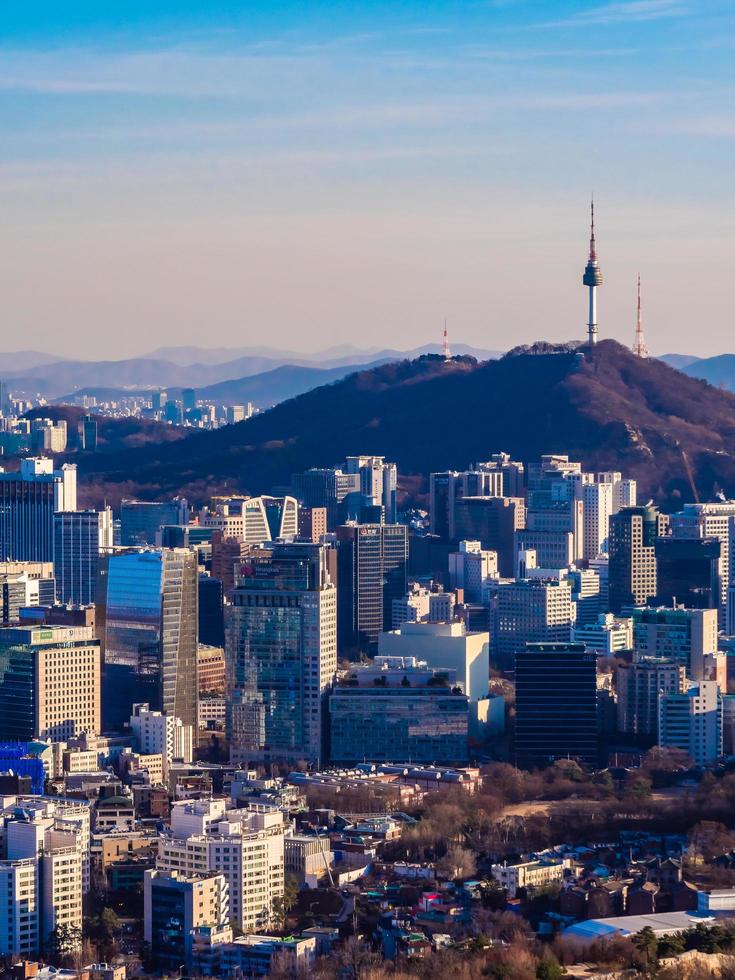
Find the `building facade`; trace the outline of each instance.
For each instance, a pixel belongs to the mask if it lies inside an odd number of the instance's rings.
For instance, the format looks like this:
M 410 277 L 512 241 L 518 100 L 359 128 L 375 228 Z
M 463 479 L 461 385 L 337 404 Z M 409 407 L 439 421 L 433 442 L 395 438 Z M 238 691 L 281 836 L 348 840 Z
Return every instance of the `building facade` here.
M 596 655 L 585 650 L 584 644 L 566 643 L 530 643 L 515 656 L 516 710 L 515 758 L 522 767 L 545 766 L 558 759 L 572 758 L 591 768 L 598 764 L 598 741 Z
M 122 730 L 129 719 L 133 704 L 147 702 L 152 708 L 180 718 L 184 725 L 197 725 L 197 680 L 198 574 L 196 553 L 183 549 L 158 549 L 112 555 L 101 564 L 100 602 L 97 608 L 98 630 L 103 639 L 103 689 L 106 730 Z
M 99 559 L 100 555 L 113 549 L 113 531 L 112 510 L 108 507 L 101 511 L 92 510 L 59 512 L 54 515 L 54 570 L 57 598 L 60 602 L 77 605 L 91 605 L 96 601 Z
M 101 730 L 100 644 L 91 627 L 38 626 L 0 628 L 0 738 L 9 741 L 39 739 L 63 741 L 83 733 L 99 734 Z
M 54 471 L 52 460 L 41 457 L 21 460 L 20 470 L 16 472 L 0 472 L 0 560 L 50 562 L 54 557 L 54 514 L 61 511 L 75 511 L 77 504 L 77 466 L 66 464 Z
M 337 594 L 328 572 L 326 548 L 320 544 L 273 544 L 270 549 L 248 559 L 241 566 L 226 614 L 226 650 L 229 711 L 228 731 L 233 761 L 317 761 L 323 757 L 326 730 L 323 721 L 327 693 L 333 681 L 337 664 Z
M 338 597 L 338 635 L 340 650 L 364 649 L 375 650 L 380 632 L 391 627 L 393 599 L 402 599 L 407 589 L 408 543 L 407 527 L 396 524 L 349 524 L 337 528 L 338 552 L 337 560 L 339 588 Z

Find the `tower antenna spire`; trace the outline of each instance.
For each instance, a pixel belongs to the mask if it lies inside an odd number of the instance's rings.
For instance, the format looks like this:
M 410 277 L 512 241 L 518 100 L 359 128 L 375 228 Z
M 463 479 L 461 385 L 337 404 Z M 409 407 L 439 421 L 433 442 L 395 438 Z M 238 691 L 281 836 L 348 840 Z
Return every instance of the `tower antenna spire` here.
M 590 238 L 589 261 L 593 262 L 596 261 L 595 227 L 594 218 L 594 198 L 592 194 L 590 205 Z
M 447 322 L 446 317 L 444 321 L 443 342 L 442 349 L 443 353 L 443 357 L 445 361 L 450 361 L 452 356 L 451 353 L 448 340 Z
M 590 204 L 590 237 L 589 258 L 583 276 L 582 284 L 588 287 L 589 294 L 588 317 L 588 343 L 591 348 L 597 343 L 598 336 L 597 321 L 597 307 L 596 288 L 603 282 L 602 275 L 597 262 L 596 249 L 594 215 L 594 197 L 592 196 Z
M 641 277 L 638 273 L 637 286 L 637 310 L 635 340 L 632 350 L 635 356 L 642 358 L 647 358 L 649 353 L 645 343 L 642 324 L 641 297 Z

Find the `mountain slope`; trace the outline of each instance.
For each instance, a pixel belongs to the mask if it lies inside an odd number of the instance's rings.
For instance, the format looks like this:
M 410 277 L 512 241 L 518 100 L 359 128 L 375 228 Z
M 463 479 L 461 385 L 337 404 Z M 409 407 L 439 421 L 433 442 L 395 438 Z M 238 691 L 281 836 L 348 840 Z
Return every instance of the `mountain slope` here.
M 679 370 L 683 370 L 696 363 L 702 359 L 699 356 L 686 354 L 668 353 L 670 354 L 659 355 L 658 359 Z
M 725 388 L 731 391 L 735 390 L 735 354 L 723 354 L 711 357 L 699 359 L 692 363 L 686 365 L 681 369 L 689 376 L 705 380 L 711 384 Z
M 83 460 L 82 473 L 97 486 L 89 492 L 114 496 L 116 486 L 133 484 L 148 497 L 180 490 L 199 500 L 221 487 L 259 492 L 287 484 L 292 473 L 313 466 L 333 464 L 349 453 L 377 453 L 396 461 L 402 474 L 426 475 L 433 470 L 458 468 L 502 449 L 527 462 L 546 452 L 565 452 L 592 468 L 621 470 L 639 481 L 641 494 L 673 506 L 690 497 L 680 446 L 687 452 L 704 500 L 721 487 L 735 492 L 735 397 L 684 375 L 656 359 L 640 360 L 614 341 L 602 341 L 592 352 L 512 353 L 497 361 L 478 363 L 468 358 L 446 362 L 431 356 L 365 370 L 281 404 L 253 420 L 210 433 L 196 433 L 179 443 Z

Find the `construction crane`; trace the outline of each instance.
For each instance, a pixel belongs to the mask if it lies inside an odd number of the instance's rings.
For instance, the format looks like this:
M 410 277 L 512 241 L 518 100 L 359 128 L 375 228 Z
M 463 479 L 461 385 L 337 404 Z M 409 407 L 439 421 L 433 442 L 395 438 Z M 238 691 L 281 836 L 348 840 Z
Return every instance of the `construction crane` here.
M 691 466 L 687 453 L 677 440 L 677 446 L 680 452 L 687 476 L 689 484 L 695 503 L 699 504 L 701 502 L 699 494 L 697 490 Z

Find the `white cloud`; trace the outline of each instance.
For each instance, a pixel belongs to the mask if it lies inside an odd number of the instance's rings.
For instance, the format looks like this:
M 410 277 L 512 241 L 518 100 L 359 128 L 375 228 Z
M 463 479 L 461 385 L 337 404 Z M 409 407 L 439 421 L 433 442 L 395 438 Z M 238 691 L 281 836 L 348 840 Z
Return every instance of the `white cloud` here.
M 549 23 L 545 26 L 584 26 L 596 24 L 601 25 L 619 23 L 642 22 L 682 16 L 690 12 L 688 6 L 680 0 L 621 0 L 582 11 L 568 18 Z

